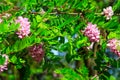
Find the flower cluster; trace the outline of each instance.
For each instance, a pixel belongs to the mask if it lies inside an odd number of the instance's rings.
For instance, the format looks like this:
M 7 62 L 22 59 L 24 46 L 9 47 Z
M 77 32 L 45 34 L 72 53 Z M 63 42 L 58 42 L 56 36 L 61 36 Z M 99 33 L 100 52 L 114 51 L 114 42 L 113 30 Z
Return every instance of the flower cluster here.
M 8 57 L 6 54 L 1 55 L 3 54 L 0 55 L 5 58 L 5 61 L 3 65 L 0 65 L 0 72 L 4 72 L 2 71 L 9 69 L 7 67 L 9 58 Z
M 29 48 L 29 50 L 30 54 L 35 61 L 40 62 L 44 56 L 44 51 L 42 47 L 44 45 L 40 44 L 39 45 L 35 45 Z
M 15 33 L 17 34 L 19 38 L 24 38 L 26 35 L 27 37 L 30 32 L 30 21 L 29 23 L 28 18 L 24 18 L 21 16 L 20 15 L 16 21 L 16 23 L 20 23 L 20 26 L 17 32 Z
M 84 35 L 88 37 L 91 42 L 99 42 L 100 36 L 100 32 L 96 26 L 98 25 L 94 24 L 94 26 L 92 23 L 88 23 L 88 24 L 84 31 Z
M 104 7 L 102 14 L 105 15 L 105 16 L 107 20 L 111 19 L 111 18 L 113 15 L 114 14 L 111 6 L 110 6 L 105 9 Z
M 118 55 L 119 57 L 120 55 L 120 51 L 116 48 L 118 48 L 119 45 L 120 47 L 120 41 L 116 39 L 112 39 L 108 41 L 107 46 L 109 49 L 110 47 L 110 51 Z

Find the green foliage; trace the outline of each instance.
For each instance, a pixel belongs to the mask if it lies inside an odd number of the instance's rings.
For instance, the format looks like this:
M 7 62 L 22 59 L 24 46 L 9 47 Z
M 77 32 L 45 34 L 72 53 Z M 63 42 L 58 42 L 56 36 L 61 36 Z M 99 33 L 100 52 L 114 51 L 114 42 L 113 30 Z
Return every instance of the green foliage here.
M 0 56 L 0 65 L 3 65 L 5 61 L 5 57 Z
M 83 78 L 81 76 L 71 69 L 67 68 L 62 68 L 64 69 L 59 69 L 55 71 L 56 73 L 64 75 L 62 76 L 64 77 L 60 80 L 83 80 Z
M 89 72 L 87 68 L 85 67 L 87 66 L 82 65 L 77 71 L 83 76 L 83 80 L 87 80 L 88 78 L 88 74 Z
M 2 80 L 14 80 L 20 78 L 20 80 L 31 80 L 32 78 L 35 80 L 52 80 L 50 79 L 57 80 L 100 80 L 116 80 L 120 78 L 118 77 L 113 77 L 116 75 L 110 74 L 109 69 L 116 68 L 120 68 L 120 65 L 119 58 L 114 58 L 114 55 L 110 55 L 111 51 L 107 52 L 106 47 L 107 49 L 107 42 L 108 40 L 113 38 L 120 39 L 120 23 L 119 10 L 120 0 L 0 0 L 0 19 L 4 20 L 0 23 L 0 53 L 2 54 L 6 54 L 9 56 L 9 60 L 8 71 L 6 71 L 0 74 Z M 83 36 L 84 31 L 83 31 L 87 25 L 88 21 L 94 24 L 97 24 L 97 26 L 100 31 L 100 42 L 94 44 L 92 48 L 88 49 L 91 43 L 88 38 L 84 35 Z M 18 29 L 20 26 L 20 24 L 16 24 L 15 20 L 16 20 L 18 16 L 22 16 L 26 18 L 27 18 L 30 23 L 30 34 L 22 39 L 18 38 L 17 34 L 16 33 Z M 40 44 L 40 42 L 43 46 L 43 48 L 45 52 L 45 54 L 41 62 L 39 63 L 34 61 L 30 55 L 29 50 L 30 47 L 36 44 Z M 111 5 L 112 6 L 114 13 L 114 14 L 110 20 L 106 20 L 106 17 L 100 13 L 104 10 L 102 9 Z M 5 60 L 5 58 L 0 55 L 0 65 L 4 64 Z M 91 69 L 92 71 L 97 70 L 97 73 L 98 74 L 94 75 L 91 73 Z M 11 16 L 6 16 L 7 12 Z M 52 52 L 52 50 L 55 50 L 56 52 Z M 54 70 L 56 74 L 54 77 Z M 89 63 L 91 64 L 93 65 L 89 65 Z

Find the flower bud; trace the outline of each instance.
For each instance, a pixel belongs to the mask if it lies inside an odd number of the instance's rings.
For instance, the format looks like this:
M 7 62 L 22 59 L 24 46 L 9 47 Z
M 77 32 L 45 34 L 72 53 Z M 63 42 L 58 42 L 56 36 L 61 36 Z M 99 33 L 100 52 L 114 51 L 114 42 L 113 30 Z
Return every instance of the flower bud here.
M 25 38 L 23 37 L 28 36 L 29 33 L 30 35 L 30 21 L 29 23 L 28 18 L 24 18 L 22 16 L 18 17 L 18 19 L 16 21 L 16 23 L 20 23 L 20 27 L 19 27 L 17 32 L 15 33 L 17 34 L 19 38 Z
M 84 31 L 83 31 L 85 36 L 87 36 L 91 42 L 99 42 L 100 36 L 99 37 L 100 33 L 100 32 L 96 26 L 98 25 L 94 24 L 94 26 L 92 23 L 88 23 L 88 24 Z
M 43 59 L 44 55 L 44 51 L 42 47 L 44 46 L 41 44 L 38 45 L 33 45 L 33 46 L 29 48 L 29 52 L 32 57 L 35 61 L 39 62 Z
M 119 41 L 116 39 L 112 39 L 108 41 L 107 46 L 110 50 L 112 52 L 118 55 L 119 56 L 120 56 L 120 52 L 118 48 L 119 45 L 120 47 L 120 41 Z
M 103 9 L 103 10 L 102 14 L 105 15 L 107 21 L 108 20 L 112 18 L 110 17 L 112 17 L 114 13 L 111 6 L 108 7 Z

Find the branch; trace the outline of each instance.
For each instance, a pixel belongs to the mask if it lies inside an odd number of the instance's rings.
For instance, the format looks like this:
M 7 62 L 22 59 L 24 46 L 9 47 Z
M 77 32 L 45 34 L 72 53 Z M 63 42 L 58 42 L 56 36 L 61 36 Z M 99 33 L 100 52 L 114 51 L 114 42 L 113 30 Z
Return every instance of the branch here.
M 47 13 L 53 15 L 60 14 L 64 14 L 77 15 L 81 15 L 83 13 L 73 13 L 61 12 L 60 13 L 56 12 L 51 12 L 53 13 Z M 45 14 L 45 12 L 41 12 L 43 11 L 39 12 L 29 12 L 32 14 Z
M 11 9 L 1 13 L 0 15 L 0 19 L 1 18 L 7 14 L 5 13 L 9 13 L 20 10 L 20 8 L 19 8 L 15 6 L 16 7 L 14 7 Z

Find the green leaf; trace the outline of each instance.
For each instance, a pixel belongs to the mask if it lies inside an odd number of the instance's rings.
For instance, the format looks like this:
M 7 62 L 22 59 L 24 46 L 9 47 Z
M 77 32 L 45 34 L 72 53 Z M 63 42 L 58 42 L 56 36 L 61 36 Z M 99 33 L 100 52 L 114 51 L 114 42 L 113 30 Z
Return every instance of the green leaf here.
M 86 76 L 86 79 L 89 73 L 88 68 L 86 66 L 82 65 L 81 66 L 79 69 L 76 70 L 79 72 L 84 76 Z
M 82 77 L 73 70 L 69 68 L 64 68 L 60 69 L 56 69 L 55 72 L 56 73 L 64 75 L 63 76 L 63 78 L 61 79 L 66 78 L 68 80 L 84 80 Z
M 16 56 L 12 56 L 12 59 L 11 57 L 10 61 L 15 64 L 16 62 L 17 64 L 17 57 Z
M 1 54 L 0 56 L 0 65 L 3 65 L 6 59 L 5 58 L 4 56 L 3 58 Z
M 66 25 L 72 23 L 70 22 L 75 21 L 79 19 L 79 16 L 77 16 L 74 18 L 72 17 L 67 20 L 63 23 L 58 26 L 58 28 L 61 28 Z
M 87 37 L 82 37 L 84 38 L 79 39 L 76 43 L 77 48 L 79 48 L 86 45 L 85 43 L 87 43 Z
M 117 34 L 114 32 L 110 32 L 108 36 L 107 35 L 108 39 L 117 38 Z
M 84 8 L 86 8 L 88 4 L 88 0 L 82 0 L 82 4 Z
M 110 76 L 110 80 L 115 80 L 117 79 L 113 76 Z
M 19 59 L 20 63 L 26 63 L 24 62 L 26 61 L 21 58 Z
M 21 69 L 22 67 L 22 65 L 18 64 L 15 66 L 17 69 Z
M 41 22 L 42 21 L 42 17 L 39 15 L 37 15 L 36 18 L 37 22 Z

